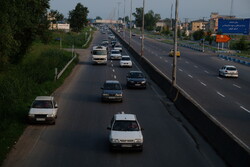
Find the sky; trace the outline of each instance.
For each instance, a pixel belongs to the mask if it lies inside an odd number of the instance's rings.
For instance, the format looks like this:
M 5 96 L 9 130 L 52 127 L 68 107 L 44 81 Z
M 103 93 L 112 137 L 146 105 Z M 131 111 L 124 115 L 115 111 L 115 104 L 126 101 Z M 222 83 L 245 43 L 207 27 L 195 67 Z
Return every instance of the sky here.
M 187 19 L 191 21 L 194 20 L 202 19 L 209 20 L 211 12 L 217 12 L 221 15 L 230 15 L 232 5 L 232 15 L 241 18 L 250 18 L 250 0 L 179 0 L 178 3 L 179 18 L 183 21 Z M 56 10 L 63 14 L 67 19 L 69 11 L 73 10 L 77 4 L 77 3 L 81 3 L 84 7 L 87 7 L 89 11 L 88 18 L 96 18 L 96 16 L 100 16 L 103 19 L 117 19 L 119 13 L 119 17 L 124 17 L 124 3 L 125 5 L 125 16 L 129 16 L 131 7 L 130 6 L 131 0 L 50 0 L 50 9 Z M 154 13 L 160 14 L 162 19 L 171 18 L 171 7 L 173 4 L 172 17 L 173 19 L 175 16 L 175 0 L 145 0 L 145 13 L 152 9 Z M 132 0 L 132 13 L 136 11 L 134 10 L 143 6 L 143 0 Z

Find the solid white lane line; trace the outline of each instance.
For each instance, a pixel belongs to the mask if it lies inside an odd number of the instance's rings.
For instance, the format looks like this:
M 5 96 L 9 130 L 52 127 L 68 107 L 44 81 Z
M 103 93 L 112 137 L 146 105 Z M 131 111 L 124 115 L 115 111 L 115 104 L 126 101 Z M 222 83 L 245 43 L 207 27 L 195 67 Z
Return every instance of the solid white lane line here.
M 184 70 L 180 69 L 178 70 L 182 72 Z
M 193 78 L 193 76 L 189 74 L 188 76 L 191 78 Z
M 168 60 L 165 60 L 166 63 L 168 63 Z
M 239 107 L 244 110 L 249 113 L 250 113 L 250 110 L 247 109 L 242 106 Z
M 217 94 L 223 97 L 224 99 L 225 97 L 225 96 L 219 92 L 217 90 Z
M 241 89 L 241 87 L 235 84 L 232 85 L 236 87 L 240 89 Z

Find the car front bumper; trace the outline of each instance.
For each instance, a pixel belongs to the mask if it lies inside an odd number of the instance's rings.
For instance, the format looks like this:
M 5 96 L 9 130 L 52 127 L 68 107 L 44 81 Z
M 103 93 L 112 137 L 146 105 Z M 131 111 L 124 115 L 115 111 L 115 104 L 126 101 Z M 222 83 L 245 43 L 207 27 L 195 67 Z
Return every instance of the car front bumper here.
M 56 120 L 56 118 L 54 117 L 35 117 L 37 116 L 34 117 L 28 116 L 28 121 L 31 123 L 45 123 L 54 124 Z

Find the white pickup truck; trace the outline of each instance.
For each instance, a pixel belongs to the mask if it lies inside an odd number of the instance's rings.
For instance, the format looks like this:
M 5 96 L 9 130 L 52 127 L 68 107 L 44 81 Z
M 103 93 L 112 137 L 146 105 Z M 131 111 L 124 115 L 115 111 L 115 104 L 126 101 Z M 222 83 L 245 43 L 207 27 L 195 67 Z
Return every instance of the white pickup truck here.
M 94 46 L 91 52 L 92 54 L 92 60 L 93 64 L 107 64 L 107 56 L 108 52 L 107 51 L 107 47 L 103 46 Z

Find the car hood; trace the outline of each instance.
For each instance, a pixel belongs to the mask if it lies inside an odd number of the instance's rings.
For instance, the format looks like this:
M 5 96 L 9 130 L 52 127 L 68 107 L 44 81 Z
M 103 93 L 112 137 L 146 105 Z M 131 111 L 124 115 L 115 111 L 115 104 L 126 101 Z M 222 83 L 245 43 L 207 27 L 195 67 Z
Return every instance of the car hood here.
M 103 90 L 103 93 L 108 94 L 118 94 L 122 93 L 122 90 Z
M 56 112 L 57 109 L 55 108 L 51 108 L 47 109 L 46 107 L 46 109 L 42 108 L 31 108 L 29 112 L 29 114 L 51 114 L 55 112 Z
M 110 138 L 114 139 L 125 140 L 130 140 L 139 139 L 143 139 L 143 135 L 142 135 L 141 131 L 111 131 L 110 136 Z

